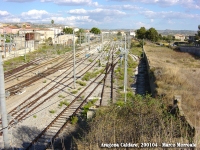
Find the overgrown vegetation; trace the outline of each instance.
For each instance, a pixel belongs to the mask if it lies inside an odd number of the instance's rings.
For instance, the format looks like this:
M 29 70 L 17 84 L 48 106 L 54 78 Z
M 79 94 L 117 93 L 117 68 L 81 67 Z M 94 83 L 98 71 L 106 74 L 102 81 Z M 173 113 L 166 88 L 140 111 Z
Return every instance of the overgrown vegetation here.
M 70 103 L 66 100 L 62 101 L 59 101 L 61 102 L 57 105 L 60 107 L 64 106 L 62 105 L 68 106 L 69 104 Z
M 200 103 L 199 98 L 200 97 L 199 90 L 200 82 L 199 78 L 200 72 L 200 58 L 187 53 L 183 53 L 179 51 L 174 51 L 168 48 L 164 47 L 156 47 L 152 44 L 148 43 L 145 47 L 146 52 L 150 63 L 150 77 L 155 86 L 153 94 L 158 97 L 160 96 L 163 97 L 163 103 L 166 105 L 172 105 L 173 101 L 175 95 L 180 95 L 182 98 L 181 106 L 184 112 L 185 117 L 195 125 L 200 126 L 200 116 L 198 116 Z
M 75 82 L 82 86 L 86 86 L 86 82 L 82 81 L 77 81 Z
M 46 44 L 42 44 L 38 46 L 37 50 L 36 50 L 32 52 L 26 53 L 26 62 L 24 56 L 18 56 L 8 60 L 4 61 L 4 71 L 7 71 L 15 68 L 19 66 L 34 60 L 38 58 L 45 57 L 53 57 L 57 55 L 65 54 L 65 53 L 70 51 L 73 48 L 66 46 L 61 45 L 57 45 L 51 46 Z
M 57 111 L 55 110 L 49 110 L 50 113 L 53 114 Z
M 180 119 L 168 113 L 166 108 L 162 103 L 162 99 L 154 99 L 149 96 L 143 97 L 139 95 L 135 95 L 125 103 L 123 101 L 119 101 L 111 106 L 97 110 L 96 114 L 92 120 L 88 121 L 88 128 L 83 133 L 79 140 L 76 140 L 76 142 L 78 149 L 95 149 L 100 147 L 101 143 L 140 143 L 144 141 L 151 143 L 161 143 L 165 141 L 172 143 L 180 142 L 183 143 L 192 143 L 194 139 L 190 138 L 193 133 L 190 127 Z
M 75 125 L 78 121 L 78 117 L 76 116 L 72 116 L 70 119 L 72 125 Z
M 83 81 L 88 81 L 93 78 L 94 78 L 98 75 L 103 72 L 103 69 L 93 72 L 87 72 L 82 78 Z
M 83 109 L 82 114 L 84 117 L 87 117 L 87 113 L 90 107 L 91 107 L 96 103 L 98 99 L 94 99 L 90 101 L 85 105 L 84 105 Z

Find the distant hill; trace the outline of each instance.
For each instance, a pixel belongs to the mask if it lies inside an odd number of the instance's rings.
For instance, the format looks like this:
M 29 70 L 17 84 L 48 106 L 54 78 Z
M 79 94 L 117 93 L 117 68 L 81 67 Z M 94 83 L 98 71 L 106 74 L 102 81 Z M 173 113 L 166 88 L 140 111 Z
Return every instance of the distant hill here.
M 198 32 L 197 31 L 191 30 L 171 30 L 168 29 L 164 30 L 157 30 L 159 34 L 164 35 L 172 35 L 177 34 L 190 35 L 194 35 Z

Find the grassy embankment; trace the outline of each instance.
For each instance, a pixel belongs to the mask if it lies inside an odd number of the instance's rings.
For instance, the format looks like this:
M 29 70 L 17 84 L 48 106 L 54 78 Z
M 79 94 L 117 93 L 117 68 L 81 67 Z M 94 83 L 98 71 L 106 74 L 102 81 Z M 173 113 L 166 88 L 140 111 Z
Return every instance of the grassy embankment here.
M 194 126 L 200 126 L 200 118 L 199 114 L 200 104 L 200 92 L 199 94 L 200 81 L 199 77 L 200 75 L 200 58 L 187 53 L 183 53 L 178 51 L 174 51 L 168 48 L 164 47 L 157 46 L 153 44 L 146 44 L 145 48 L 150 64 L 151 71 L 152 75 L 151 78 L 154 78 L 156 87 L 155 91 L 158 96 L 163 96 L 163 102 L 167 105 L 172 104 L 173 96 L 176 95 L 180 95 L 182 98 L 182 107 L 185 114 L 187 118 L 189 118 L 193 125 Z

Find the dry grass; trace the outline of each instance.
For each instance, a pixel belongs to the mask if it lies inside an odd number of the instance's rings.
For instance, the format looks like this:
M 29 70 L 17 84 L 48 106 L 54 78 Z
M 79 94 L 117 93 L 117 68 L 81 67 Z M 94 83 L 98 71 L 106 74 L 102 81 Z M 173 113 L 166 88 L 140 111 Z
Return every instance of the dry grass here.
M 76 144 L 78 145 L 78 149 L 99 149 L 102 143 L 140 143 L 144 142 L 155 143 L 161 143 L 165 142 L 172 143 L 180 142 L 184 143 L 193 142 L 189 135 L 192 133 L 189 127 L 183 122 L 179 119 L 167 113 L 163 106 L 161 102 L 150 97 L 142 97 L 138 95 L 132 97 L 132 100 L 126 103 L 119 106 L 115 105 L 105 108 L 101 108 L 97 111 L 95 116 L 92 120 L 88 122 L 88 127 L 84 135 L 80 140 L 76 140 Z M 123 148 L 116 148 L 119 149 L 125 149 Z M 162 149 L 161 147 L 156 149 Z
M 200 95 L 199 91 L 200 83 L 200 58 L 191 55 L 187 53 L 178 52 L 165 47 L 160 47 L 150 44 L 148 44 L 144 47 L 150 63 L 150 68 L 153 68 L 155 79 L 155 83 L 157 86 L 156 90 L 158 95 L 164 96 L 165 102 L 167 105 L 172 104 L 173 96 L 176 95 L 182 95 L 182 107 L 185 113 L 190 120 L 194 126 L 200 126 L 199 118 L 200 108 Z

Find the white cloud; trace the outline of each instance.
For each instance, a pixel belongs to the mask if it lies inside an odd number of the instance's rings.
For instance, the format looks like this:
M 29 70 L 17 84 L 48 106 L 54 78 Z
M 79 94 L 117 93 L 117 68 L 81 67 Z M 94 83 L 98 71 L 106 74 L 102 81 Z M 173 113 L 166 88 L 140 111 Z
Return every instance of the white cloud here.
M 68 12 L 69 14 L 78 15 L 84 14 L 85 16 L 85 14 L 90 15 L 98 15 L 103 17 L 104 16 L 113 16 L 126 15 L 126 13 L 118 10 L 112 9 L 106 9 L 98 8 L 93 10 L 77 9 L 71 10 Z
M 187 8 L 200 9 L 200 4 L 199 0 L 140 0 L 140 2 L 150 4 L 157 4 L 161 6 L 167 7 L 168 6 L 176 5 L 180 5 Z M 124 1 L 129 2 L 138 2 L 138 0 L 111 0 L 111 1 L 126 2 Z
M 0 16 L 8 16 L 10 14 L 6 11 L 1 11 L 0 9 Z
M 89 16 L 71 16 L 69 17 L 51 17 L 51 20 L 52 18 L 55 22 L 64 23 L 62 24 L 77 26 L 83 24 L 92 24 L 90 23 L 95 24 L 99 24 L 99 22 L 91 19 L 90 18 Z
M 36 0 L 3 0 L 7 2 L 12 2 L 21 3 L 34 1 Z
M 90 19 L 94 20 L 99 23 L 101 22 L 101 24 L 106 23 L 108 23 L 113 22 L 113 23 L 118 21 L 120 17 L 122 17 L 126 15 L 126 13 L 122 11 L 114 9 L 107 9 L 97 8 L 92 10 L 78 9 L 70 10 L 69 9 L 68 14 L 72 15 L 85 16 L 89 16 Z
M 79 5 L 77 6 L 83 5 L 98 6 L 98 2 L 94 2 L 91 0 L 41 0 L 41 2 L 54 2 L 55 4 L 62 5 L 75 6 Z
M 0 9 L 0 18 L 1 22 L 19 22 L 22 20 L 18 17 L 14 16 L 8 12 L 6 11 L 1 11 Z
M 47 11 L 43 10 L 37 10 L 33 9 L 35 10 L 30 10 L 27 12 L 22 12 L 21 16 L 25 19 L 41 19 L 45 16 L 48 16 L 49 14 Z
M 150 29 L 150 25 L 143 22 L 135 22 L 137 23 L 133 23 L 133 26 L 138 29 L 141 27 L 144 27 L 148 29 L 149 27 Z
M 162 12 L 146 11 L 142 11 L 139 13 L 145 16 L 150 19 L 177 19 L 175 20 L 180 19 L 195 19 L 200 20 L 200 15 L 198 14 L 192 14 L 180 12 L 175 12 L 171 11 L 167 12 L 163 11 Z

